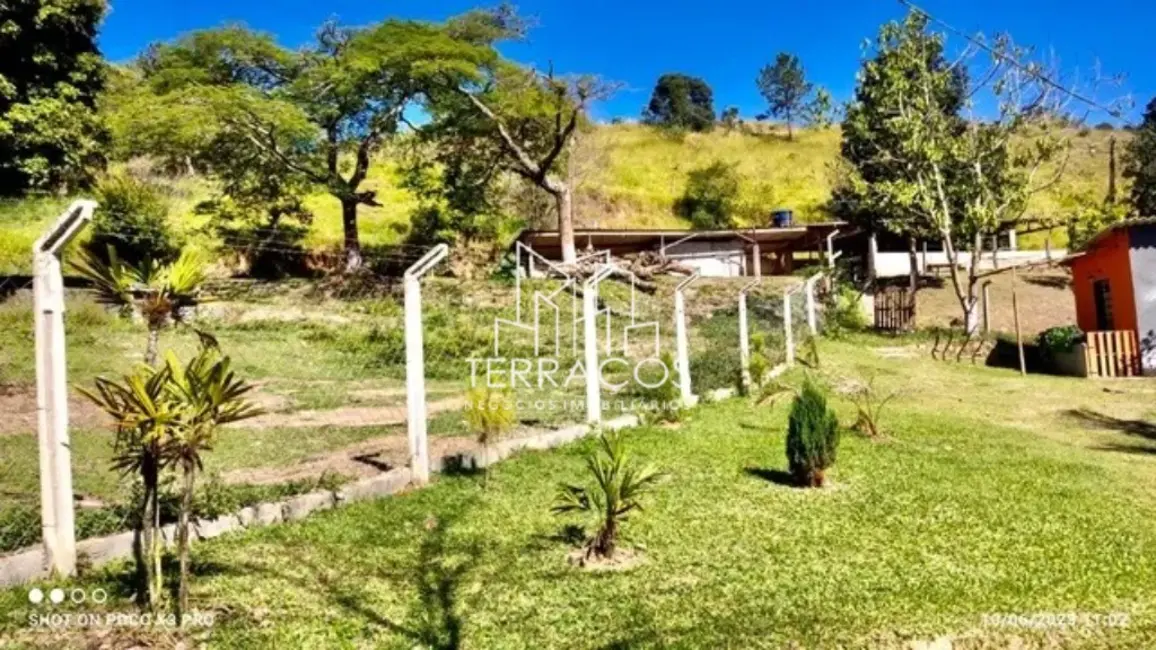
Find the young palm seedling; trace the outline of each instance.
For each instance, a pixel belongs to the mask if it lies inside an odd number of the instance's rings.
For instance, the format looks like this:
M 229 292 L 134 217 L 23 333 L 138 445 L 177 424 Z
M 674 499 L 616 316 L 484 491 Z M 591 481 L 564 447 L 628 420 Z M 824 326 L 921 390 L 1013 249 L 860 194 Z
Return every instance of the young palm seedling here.
M 465 421 L 470 430 L 475 436 L 477 441 L 483 448 L 485 472 L 488 480 L 488 467 L 490 460 L 490 445 L 511 429 L 516 421 L 516 416 L 513 403 L 508 394 L 488 388 L 477 387 L 468 391 L 465 412 Z
M 599 436 L 597 447 L 586 456 L 586 467 L 592 480 L 586 485 L 561 485 L 553 510 L 554 514 L 584 513 L 597 520 L 597 532 L 587 540 L 585 557 L 595 556 L 608 559 L 614 557 L 621 528 L 630 512 L 642 509 L 641 498 L 653 488 L 661 474 L 651 467 L 642 465 L 634 461 L 620 433 L 604 433 Z

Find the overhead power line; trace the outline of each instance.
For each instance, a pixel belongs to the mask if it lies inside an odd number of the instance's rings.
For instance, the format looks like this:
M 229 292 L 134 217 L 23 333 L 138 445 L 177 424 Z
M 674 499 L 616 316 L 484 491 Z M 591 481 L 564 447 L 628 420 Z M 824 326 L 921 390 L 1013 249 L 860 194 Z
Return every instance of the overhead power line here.
M 910 0 L 897 0 L 903 5 L 924 16 L 929 20 L 952 33 L 962 37 L 978 47 L 988 52 L 998 59 L 1032 76 L 1048 86 L 1065 94 L 1071 98 L 1103 111 L 1109 115 L 1118 119 L 1125 119 L 1123 114 L 1119 109 L 1110 107 L 1096 100 L 1068 87 L 1044 74 L 1040 71 L 1026 66 L 1014 58 L 996 50 L 982 40 L 934 16 L 927 11 Z

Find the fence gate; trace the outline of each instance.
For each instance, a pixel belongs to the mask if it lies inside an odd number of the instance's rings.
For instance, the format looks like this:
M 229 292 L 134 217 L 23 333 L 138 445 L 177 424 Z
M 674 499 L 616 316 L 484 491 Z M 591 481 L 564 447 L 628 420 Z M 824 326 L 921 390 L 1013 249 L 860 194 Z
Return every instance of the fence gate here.
M 1138 376 L 1140 372 L 1140 354 L 1135 331 L 1129 330 L 1120 331 L 1088 331 L 1085 351 L 1088 377 L 1123 377 Z
M 874 300 L 874 324 L 877 329 L 891 331 L 909 330 L 914 328 L 915 314 L 915 293 L 906 287 L 888 287 L 876 292 Z

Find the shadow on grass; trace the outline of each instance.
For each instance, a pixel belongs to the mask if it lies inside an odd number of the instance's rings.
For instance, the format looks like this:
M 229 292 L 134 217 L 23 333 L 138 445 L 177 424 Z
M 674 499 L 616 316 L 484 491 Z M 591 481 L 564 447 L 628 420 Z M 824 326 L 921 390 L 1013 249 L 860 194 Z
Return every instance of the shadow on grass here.
M 371 625 L 400 635 L 410 640 L 414 646 L 443 650 L 455 650 L 462 646 L 464 622 L 459 597 L 460 587 L 476 567 L 482 551 L 478 542 L 454 543 L 450 538 L 450 531 L 463 515 L 464 504 L 450 514 L 440 518 L 430 517 L 425 524 L 425 532 L 413 565 L 394 570 L 383 569 L 364 571 L 336 570 L 305 557 L 303 553 L 290 553 L 279 565 L 305 569 L 304 578 L 299 571 L 290 572 L 246 561 L 237 568 L 249 573 L 257 573 L 295 584 L 307 592 L 324 594 L 328 602 Z M 377 597 L 366 587 L 376 582 L 385 582 L 395 589 L 407 581 L 417 591 L 418 601 L 411 609 L 410 621 L 396 621 L 378 611 L 373 604 Z
M 1127 435 L 1139 437 L 1156 442 L 1156 424 L 1142 420 L 1132 420 L 1119 418 L 1087 409 L 1081 409 L 1070 409 L 1064 412 L 1065 416 L 1078 422 L 1091 429 L 1104 429 L 1121 432 Z
M 1144 456 L 1145 455 L 1156 456 L 1156 446 L 1138 445 L 1130 445 L 1114 443 L 1091 448 L 1098 451 L 1105 451 Z
M 789 472 L 777 469 L 748 467 L 744 469 L 744 473 L 750 476 L 783 486 L 802 489 L 795 477 Z
M 1037 275 L 1025 274 L 1019 277 L 1028 283 L 1043 287 L 1057 289 L 1066 289 L 1070 285 L 1070 281 L 1067 276 L 1055 275 L 1041 276 Z

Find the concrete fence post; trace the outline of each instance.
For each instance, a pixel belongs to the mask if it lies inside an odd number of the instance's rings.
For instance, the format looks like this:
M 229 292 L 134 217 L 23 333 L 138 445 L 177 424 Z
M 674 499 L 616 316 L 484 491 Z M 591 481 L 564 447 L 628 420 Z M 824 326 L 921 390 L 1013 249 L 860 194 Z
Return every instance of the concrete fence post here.
M 679 375 L 680 396 L 684 404 L 690 405 L 693 400 L 693 396 L 690 373 L 688 335 L 685 308 L 685 298 L 683 290 L 700 277 L 699 271 L 694 273 L 676 286 L 674 298 L 675 306 L 676 352 L 676 364 Z
M 812 335 L 818 335 L 817 311 L 815 293 L 815 286 L 818 280 L 823 277 L 823 273 L 816 273 L 807 280 L 804 286 L 805 292 L 805 303 L 808 327 Z
M 749 391 L 752 384 L 752 378 L 750 372 L 750 362 L 751 358 L 747 300 L 747 292 L 760 283 L 761 279 L 757 279 L 742 288 L 739 293 L 738 300 L 738 309 L 741 369 L 741 379 L 744 392 Z
M 429 479 L 430 465 L 428 449 L 423 332 L 421 287 L 421 278 L 448 254 L 448 245 L 440 244 L 432 249 L 405 271 L 404 278 L 404 315 L 406 350 L 407 426 L 411 469 L 414 481 L 420 484 L 427 483 Z
M 795 346 L 793 333 L 791 295 L 795 289 L 789 289 L 783 293 L 783 317 L 786 363 L 788 367 L 793 366 L 795 361 Z
M 62 216 L 33 244 L 35 344 L 42 538 L 47 566 L 50 572 L 61 575 L 74 575 L 76 570 L 76 548 L 68 406 L 68 392 L 64 319 L 65 306 L 63 281 L 59 256 L 61 251 L 89 222 L 96 207 L 95 201 L 75 201 Z
M 617 270 L 612 264 L 604 263 L 597 270 L 583 285 L 583 296 L 584 365 L 586 376 L 587 421 L 591 423 L 602 422 L 602 411 L 600 394 L 601 388 L 601 375 L 598 357 L 597 326 L 597 300 L 599 283 Z M 609 322 L 610 316 L 607 312 L 606 351 L 610 354 L 610 329 Z

